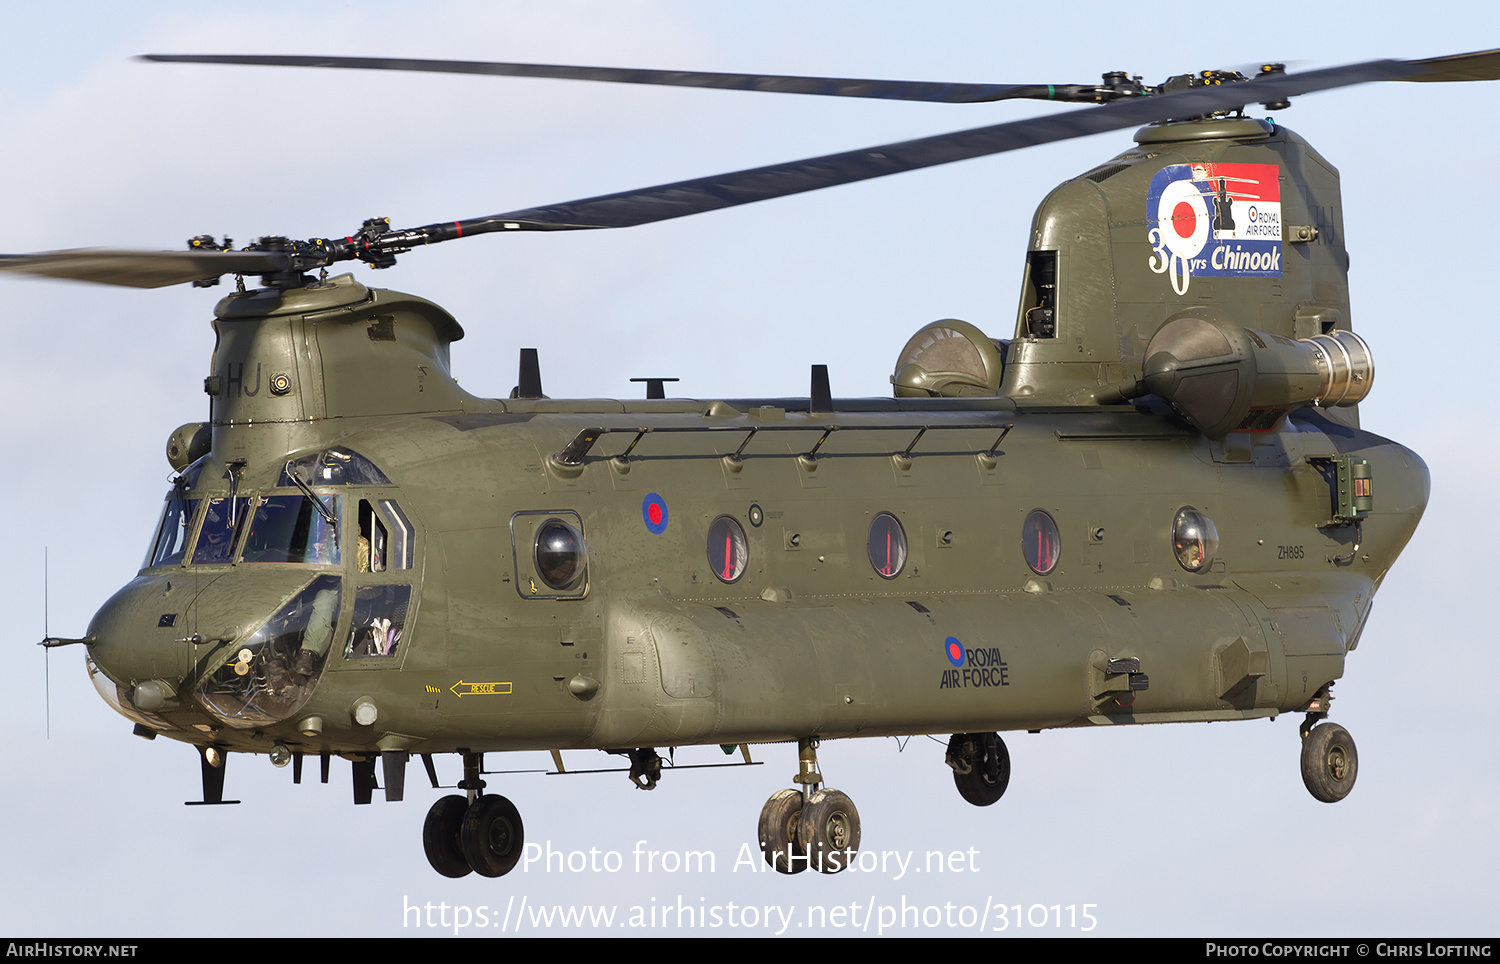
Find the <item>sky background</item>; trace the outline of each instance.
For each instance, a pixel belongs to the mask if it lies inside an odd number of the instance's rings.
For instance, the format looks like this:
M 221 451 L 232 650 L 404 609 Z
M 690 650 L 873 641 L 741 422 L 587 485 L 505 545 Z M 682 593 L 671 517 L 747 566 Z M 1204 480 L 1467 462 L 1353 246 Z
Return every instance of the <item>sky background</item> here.
M 1361 410 L 1365 427 L 1415 448 L 1433 472 L 1428 517 L 1384 586 L 1333 709 L 1360 745 L 1359 785 L 1339 806 L 1314 802 L 1298 777 L 1297 719 L 1008 735 L 1014 771 L 1006 798 L 985 810 L 961 802 L 934 739 L 833 742 L 820 751 L 825 777 L 859 805 L 866 852 L 966 854 L 962 869 L 781 877 L 737 862 L 764 800 L 795 772 L 793 747 L 756 747 L 762 767 L 669 773 L 654 793 L 636 792 L 622 775 L 489 777 L 523 812 L 528 840 L 566 851 L 619 852 L 622 869 L 443 880 L 425 864 L 419 833 L 434 792 L 414 768 L 404 803 L 352 807 L 347 763 L 298 787 L 262 758 L 232 757 L 226 791 L 239 807 L 184 808 L 200 792 L 196 754 L 182 743 L 139 740 L 89 685 L 78 648 L 42 654 L 44 549 L 50 560 L 50 632 L 81 636 L 95 608 L 136 572 L 171 473 L 162 450 L 176 425 L 202 419 L 215 289 L 126 290 L 0 278 L 0 446 L 6 511 L 0 722 L 10 739 L 0 809 L 0 932 L 33 936 L 448 935 L 402 907 L 443 903 L 498 917 L 521 902 L 615 908 L 685 906 L 783 907 L 796 915 L 786 934 L 860 934 L 870 907 L 969 908 L 1016 906 L 1049 926 L 1003 932 L 1074 936 L 1094 917 L 1093 935 L 1494 935 L 1493 887 L 1500 780 L 1492 714 L 1494 562 L 1487 555 L 1495 340 L 1489 174 L 1500 159 L 1493 103 L 1500 85 L 1388 84 L 1300 98 L 1276 120 L 1306 136 L 1342 173 L 1353 321 L 1375 350 L 1378 384 Z M 374 215 L 404 226 L 487 214 L 1037 115 L 1058 108 L 1026 102 L 962 107 L 543 81 L 147 64 L 130 58 L 148 52 L 349 54 L 985 82 L 1086 83 L 1119 68 L 1156 83 L 1175 72 L 1284 60 L 1301 70 L 1384 57 L 1416 58 L 1500 46 L 1500 14 L 1486 2 L 1321 4 L 1264 2 L 1247 8 L 856 2 L 495 2 L 6 5 L 0 48 L 0 251 L 94 246 L 180 248 L 190 235 L 343 235 Z M 419 293 L 449 308 L 468 332 L 454 348 L 454 373 L 471 392 L 503 396 L 514 382 L 517 348 L 538 347 L 549 396 L 637 396 L 631 376 L 674 375 L 684 396 L 804 395 L 809 363 L 828 363 L 835 395 L 884 395 L 897 350 L 926 321 L 957 316 L 1003 338 L 1011 335 L 1029 218 L 1047 190 L 1131 146 L 1128 131 L 625 231 L 483 238 L 408 255 L 390 272 L 353 269 L 362 281 Z M 635 872 L 637 841 L 647 850 L 713 852 L 714 873 Z M 772 927 L 614 929 L 615 933 L 759 935 L 780 929 Z M 853 906 L 844 926 L 804 927 L 810 907 Z M 490 756 L 490 768 L 544 769 L 545 754 Z M 680 762 L 709 762 L 718 751 L 687 750 Z M 442 757 L 440 776 L 457 779 L 456 757 Z M 608 765 L 579 751 L 570 766 Z

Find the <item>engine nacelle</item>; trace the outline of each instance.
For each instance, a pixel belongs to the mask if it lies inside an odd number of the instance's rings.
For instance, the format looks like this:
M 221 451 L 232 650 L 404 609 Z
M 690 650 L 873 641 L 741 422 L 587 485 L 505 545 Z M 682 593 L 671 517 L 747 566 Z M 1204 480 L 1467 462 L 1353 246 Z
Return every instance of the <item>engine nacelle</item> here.
M 1232 431 L 1269 431 L 1286 411 L 1311 404 L 1324 407 L 1355 405 L 1367 395 L 1373 383 L 1373 361 L 1367 344 L 1352 331 L 1337 330 L 1302 340 L 1243 328 L 1217 309 L 1197 306 L 1172 316 L 1152 337 L 1145 353 L 1142 387 L 1161 398 L 1205 435 L 1216 439 Z
M 896 397 L 941 397 L 992 396 L 997 394 L 1003 375 L 1007 343 L 993 341 L 974 325 L 955 319 L 946 319 L 923 326 L 903 347 L 891 379 Z

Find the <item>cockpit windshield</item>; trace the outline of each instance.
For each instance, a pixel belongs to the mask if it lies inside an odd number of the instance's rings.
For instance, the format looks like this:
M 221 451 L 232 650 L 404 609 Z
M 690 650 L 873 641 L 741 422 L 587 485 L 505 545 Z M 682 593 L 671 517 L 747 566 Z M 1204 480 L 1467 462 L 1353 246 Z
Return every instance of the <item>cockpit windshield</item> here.
M 322 510 L 308 496 L 274 495 L 256 499 L 242 555 L 244 562 L 301 563 L 336 565 L 340 562 L 337 519 L 338 497 L 324 498 Z
M 336 566 L 341 564 L 340 531 L 344 496 L 325 493 L 330 486 L 391 486 L 389 478 L 364 456 L 338 445 L 285 461 L 276 485 L 260 491 L 241 489 L 242 460 L 228 463 L 222 478 L 230 492 L 195 491 L 212 456 L 204 456 L 174 478 L 144 563 L 145 568 L 190 565 L 226 565 L 241 562 Z M 411 567 L 411 527 L 393 501 L 360 499 L 359 531 L 349 533 L 349 545 L 360 544 L 360 571 L 385 571 L 387 553 L 395 553 L 391 564 L 398 568 Z M 373 504 L 392 520 L 388 523 L 376 517 Z M 219 488 L 220 482 L 203 479 L 205 488 Z
M 246 499 L 240 498 L 219 497 L 206 500 L 206 510 L 198 539 L 192 555 L 192 564 L 201 565 L 227 563 L 231 561 L 237 534 L 244 514 Z

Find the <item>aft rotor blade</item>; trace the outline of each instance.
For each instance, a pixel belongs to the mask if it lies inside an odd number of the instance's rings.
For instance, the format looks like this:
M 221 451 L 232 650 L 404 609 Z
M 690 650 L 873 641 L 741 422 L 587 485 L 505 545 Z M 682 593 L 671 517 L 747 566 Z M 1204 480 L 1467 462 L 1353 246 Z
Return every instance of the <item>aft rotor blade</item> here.
M 462 234 L 506 230 L 546 230 L 627 227 L 760 201 L 1169 119 L 1194 117 L 1255 103 L 1269 103 L 1320 90 L 1404 77 L 1413 73 L 1410 63 L 1383 60 L 1291 75 L 1275 75 L 1239 83 L 1210 86 L 908 141 L 524 210 L 458 223 Z
M 140 288 L 155 288 L 196 281 L 210 281 L 226 274 L 260 274 L 286 269 L 288 260 L 285 255 L 272 252 L 165 251 L 138 251 L 111 249 L 73 249 L 25 255 L 0 255 L 0 270 L 61 279 Z
M 688 87 L 948 103 L 980 103 L 1016 98 L 1064 99 L 1077 85 L 1011 85 L 927 82 L 638 69 L 536 64 L 385 58 L 257 55 L 187 55 L 149 54 L 141 59 L 164 62 L 304 67 L 469 74 Z

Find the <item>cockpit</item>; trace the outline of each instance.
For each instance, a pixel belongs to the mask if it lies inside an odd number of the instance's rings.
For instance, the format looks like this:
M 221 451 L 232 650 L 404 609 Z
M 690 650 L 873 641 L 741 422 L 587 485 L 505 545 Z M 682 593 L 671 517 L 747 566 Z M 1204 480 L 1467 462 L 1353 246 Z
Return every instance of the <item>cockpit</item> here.
M 389 486 L 391 481 L 367 459 L 345 448 L 336 447 L 288 461 L 274 487 L 262 491 L 238 492 L 239 467 L 230 465 L 231 493 L 198 495 L 200 476 L 210 456 L 200 459 L 179 474 L 166 498 L 162 515 L 142 568 L 257 563 L 280 563 L 341 566 L 340 522 L 346 498 L 340 493 L 316 494 L 312 487 Z M 393 563 L 388 554 L 396 551 L 395 568 L 411 568 L 411 524 L 393 500 L 359 500 L 356 539 L 358 571 L 383 571 Z
M 335 446 L 286 461 L 273 486 L 242 485 L 244 462 L 218 463 L 208 454 L 183 470 L 168 493 L 137 584 L 143 592 L 121 591 L 112 637 L 130 636 L 104 647 L 95 660 L 119 686 L 117 708 L 136 719 L 121 703 L 147 715 L 179 706 L 178 691 L 192 692 L 199 706 L 232 727 L 256 727 L 289 719 L 305 705 L 325 668 L 333 665 L 374 668 L 397 663 L 414 605 L 415 528 L 399 504 L 390 479 L 369 460 L 348 448 Z M 126 647 L 178 647 L 160 661 L 187 669 L 181 678 L 139 679 L 143 654 L 124 652 Z M 173 582 L 189 595 L 174 603 L 154 600 L 170 593 Z M 148 625 L 171 628 L 171 640 L 141 632 Z M 116 599 L 98 617 L 105 618 Z

